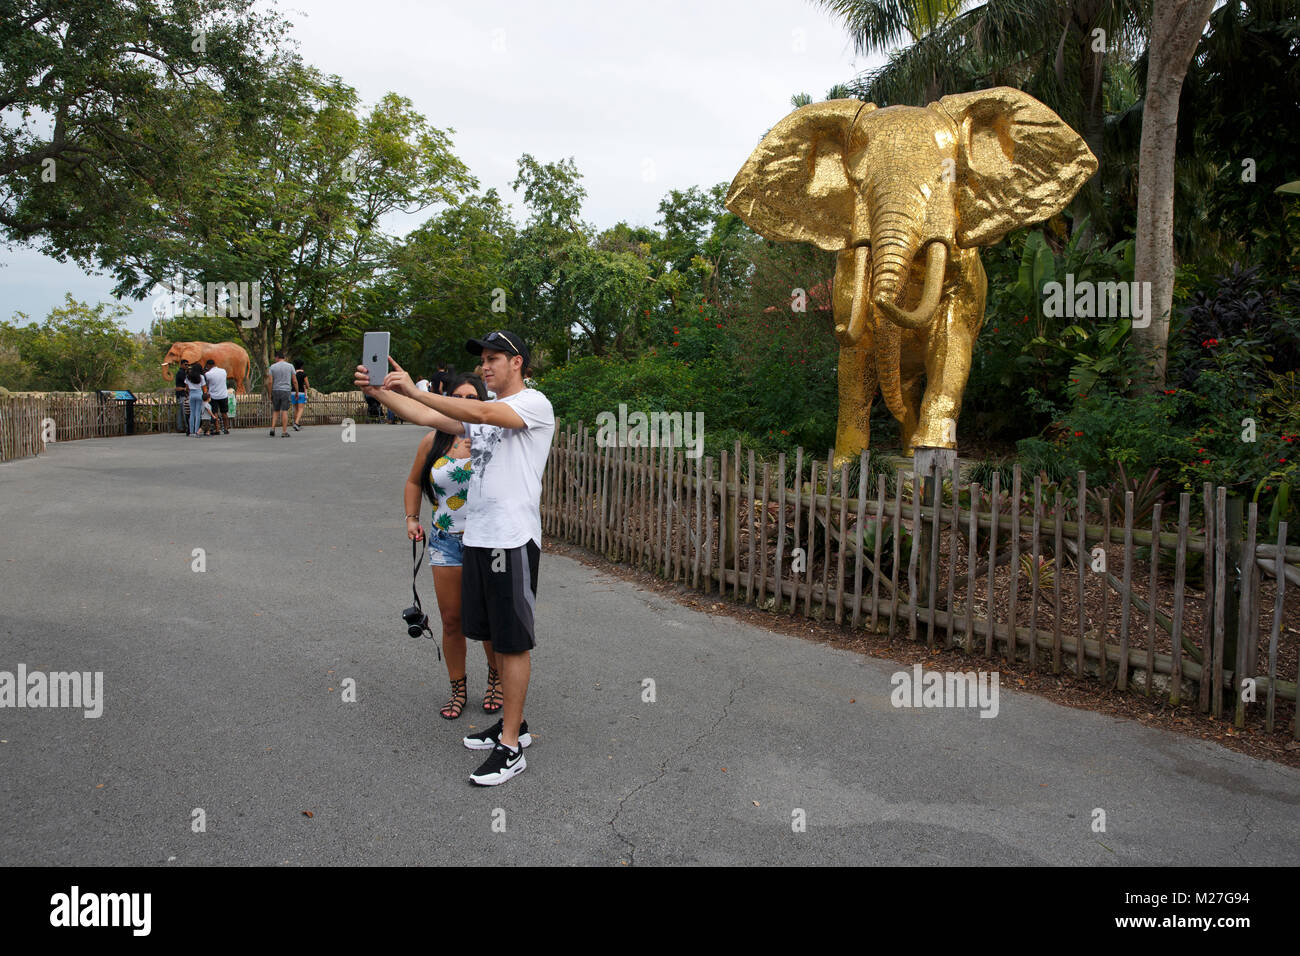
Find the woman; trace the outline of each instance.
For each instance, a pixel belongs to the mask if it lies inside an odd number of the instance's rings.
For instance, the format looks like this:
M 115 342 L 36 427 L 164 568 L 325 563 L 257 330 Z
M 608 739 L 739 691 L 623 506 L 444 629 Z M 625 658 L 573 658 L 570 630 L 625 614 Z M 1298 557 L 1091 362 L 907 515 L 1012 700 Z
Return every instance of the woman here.
M 199 362 L 190 363 L 187 373 L 186 382 L 189 405 L 189 434 L 197 438 L 200 433 L 200 426 L 204 400 L 207 396 L 207 388 L 206 381 Z
M 291 403 L 294 408 L 293 428 L 297 431 L 301 431 L 300 423 L 307 400 L 307 391 L 309 384 L 307 373 L 304 371 L 304 361 L 300 359 L 295 362 L 295 382 L 296 387 L 291 398 Z
M 443 649 L 453 695 L 439 713 L 444 719 L 457 720 L 467 704 L 466 639 L 461 629 L 461 597 L 463 510 L 471 473 L 469 439 L 439 431 L 431 431 L 421 442 L 404 489 L 404 499 L 408 539 L 420 541 L 424 535 L 419 516 L 421 492 L 435 506 L 428 545 L 436 596 L 443 627 Z M 483 644 L 489 666 L 487 687 L 482 704 L 484 711 L 490 714 L 501 710 L 505 698 L 490 641 Z M 449 392 L 452 397 L 486 400 L 486 390 L 480 378 L 466 375 L 455 379 Z

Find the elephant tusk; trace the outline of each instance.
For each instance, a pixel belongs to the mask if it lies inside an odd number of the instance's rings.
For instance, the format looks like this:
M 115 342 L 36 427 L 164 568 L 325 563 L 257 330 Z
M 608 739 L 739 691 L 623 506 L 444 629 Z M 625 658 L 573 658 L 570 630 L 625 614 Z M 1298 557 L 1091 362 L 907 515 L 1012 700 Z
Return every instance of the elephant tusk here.
M 892 321 L 901 326 L 912 329 L 926 328 L 931 322 L 938 307 L 942 292 L 943 278 L 947 263 L 947 246 L 941 241 L 932 241 L 927 248 L 927 267 L 921 301 L 913 312 L 908 312 L 883 299 L 877 299 L 875 303 Z
M 870 261 L 870 248 L 864 245 L 856 247 L 853 271 L 854 290 L 849 323 L 845 336 L 845 345 L 850 346 L 856 345 L 864 333 L 867 325 L 868 303 L 867 272 Z

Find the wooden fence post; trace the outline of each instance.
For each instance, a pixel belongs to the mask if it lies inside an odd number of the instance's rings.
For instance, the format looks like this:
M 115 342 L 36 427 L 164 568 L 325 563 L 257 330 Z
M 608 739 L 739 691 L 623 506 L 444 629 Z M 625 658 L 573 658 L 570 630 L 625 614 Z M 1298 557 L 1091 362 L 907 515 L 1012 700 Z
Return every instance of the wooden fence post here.
M 783 451 L 778 458 L 777 490 L 778 504 L 777 536 L 774 569 L 775 598 L 774 611 L 779 613 L 783 610 L 784 596 L 784 556 L 786 541 L 786 457 Z
M 1184 616 L 1184 590 L 1186 578 L 1186 563 L 1187 537 L 1190 515 L 1190 494 L 1184 491 L 1180 496 L 1180 504 L 1177 547 L 1175 560 L 1174 611 L 1171 632 L 1171 686 L 1170 703 L 1176 707 L 1181 699 L 1182 665 L 1182 632 Z
M 1236 560 L 1230 566 L 1237 570 L 1239 611 L 1234 660 L 1234 673 L 1235 707 L 1234 724 L 1239 730 L 1245 726 L 1246 702 L 1244 698 L 1244 683 L 1248 675 L 1251 648 L 1258 642 L 1255 586 L 1256 578 L 1256 544 L 1258 509 L 1257 502 L 1251 501 L 1249 505 L 1245 543 Z
M 856 519 L 854 544 L 855 562 L 853 604 L 851 627 L 856 630 L 860 626 L 862 614 L 862 578 L 864 567 L 864 539 L 868 478 L 869 452 L 865 449 L 860 452 L 860 471 L 857 498 Z

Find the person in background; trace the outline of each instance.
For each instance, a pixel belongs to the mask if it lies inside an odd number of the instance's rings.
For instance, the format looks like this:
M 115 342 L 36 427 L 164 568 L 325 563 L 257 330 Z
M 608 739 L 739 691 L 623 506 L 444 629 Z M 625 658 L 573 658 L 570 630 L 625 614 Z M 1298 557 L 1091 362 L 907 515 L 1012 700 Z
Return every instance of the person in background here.
M 422 378 L 416 382 L 416 387 L 420 390 L 426 392 L 432 391 L 430 379 L 426 378 Z
M 188 393 L 189 415 L 189 434 L 195 437 L 199 436 L 203 404 L 208 392 L 206 381 L 199 363 L 195 362 L 189 365 L 187 371 L 186 385 Z
M 294 367 L 285 361 L 283 351 L 277 351 L 275 355 L 276 361 L 267 370 L 264 381 L 266 392 L 270 400 L 272 409 L 270 437 L 274 437 L 277 418 L 281 421 L 283 431 L 281 437 L 289 437 L 288 427 L 291 398 L 294 388 Z
M 477 377 L 482 378 L 484 371 L 484 365 L 481 363 L 476 366 L 473 374 Z M 489 389 L 488 392 L 488 400 L 495 400 L 497 397 L 497 393 Z
M 439 362 L 435 373 L 432 377 L 429 388 L 425 390 L 442 395 L 450 394 L 453 386 L 453 381 L 456 377 L 453 372 L 449 372 L 446 363 Z
M 294 387 L 292 397 L 292 403 L 294 407 L 294 415 L 293 428 L 297 431 L 301 431 L 300 423 L 307 401 L 307 390 L 309 386 L 308 376 L 304 369 L 304 363 L 302 359 L 295 360 Z
M 201 433 L 204 437 L 219 435 L 218 425 L 218 421 L 212 404 L 214 400 L 209 397 L 203 401 L 201 408 L 201 421 L 200 423 Z
M 177 402 L 177 432 L 184 435 L 188 435 L 189 416 L 188 391 L 186 383 L 188 375 L 188 360 L 181 359 L 174 380 L 174 391 Z
M 222 433 L 229 434 L 228 398 L 227 375 L 225 370 L 216 365 L 214 360 L 208 359 L 205 363 L 205 369 L 204 376 L 207 383 L 213 421 L 220 424 Z

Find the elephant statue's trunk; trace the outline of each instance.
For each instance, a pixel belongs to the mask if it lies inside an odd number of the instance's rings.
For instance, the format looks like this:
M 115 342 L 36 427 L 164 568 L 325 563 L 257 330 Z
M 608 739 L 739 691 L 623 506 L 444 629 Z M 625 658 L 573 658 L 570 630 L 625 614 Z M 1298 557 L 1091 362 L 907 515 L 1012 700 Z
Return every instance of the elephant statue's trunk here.
M 916 232 L 914 211 L 899 203 L 886 200 L 875 205 L 871 218 L 872 256 L 872 280 L 871 299 L 874 323 L 877 375 L 883 400 L 892 414 L 901 422 L 905 414 L 901 393 L 901 338 L 899 325 L 889 319 L 885 305 L 894 306 L 894 301 L 909 271 L 919 239 Z
M 900 308 L 890 301 L 877 299 L 876 305 L 887 317 L 899 325 L 911 329 L 927 328 L 932 321 L 939 304 L 942 290 L 943 278 L 947 265 L 947 246 L 941 241 L 932 241 L 927 248 L 927 264 L 922 296 L 917 308 L 913 311 L 909 312 Z

